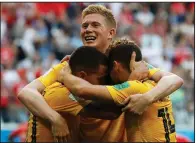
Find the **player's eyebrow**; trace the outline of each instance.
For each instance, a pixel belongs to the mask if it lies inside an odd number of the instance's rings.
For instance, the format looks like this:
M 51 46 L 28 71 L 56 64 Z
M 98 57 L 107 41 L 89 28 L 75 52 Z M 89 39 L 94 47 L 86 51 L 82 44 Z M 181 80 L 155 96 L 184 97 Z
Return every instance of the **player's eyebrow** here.
M 82 26 L 87 26 L 88 24 L 89 23 L 85 22 L 84 23 L 83 22 L 81 26 L 84 27 Z
M 96 24 L 101 25 L 99 22 L 95 21 L 93 21 L 92 24 Z
M 89 24 L 89 23 L 101 25 L 98 21 L 86 21 L 82 23 L 82 25 Z

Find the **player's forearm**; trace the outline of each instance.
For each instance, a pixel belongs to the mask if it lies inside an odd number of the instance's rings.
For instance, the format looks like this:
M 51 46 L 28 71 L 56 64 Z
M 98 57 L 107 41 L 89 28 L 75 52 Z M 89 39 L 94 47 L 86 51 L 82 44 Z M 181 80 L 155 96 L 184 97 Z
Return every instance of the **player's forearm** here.
M 64 76 L 63 82 L 66 87 L 76 96 L 83 98 L 87 100 L 92 100 L 104 102 L 108 102 L 113 103 L 113 100 L 110 94 L 105 86 L 97 85 L 93 85 L 90 83 L 82 79 L 70 74 L 66 74 L 66 76 Z
M 82 89 L 86 88 L 86 87 L 91 85 L 90 83 L 82 79 L 70 74 L 66 74 L 66 76 L 64 76 L 63 83 L 71 92 L 72 93 L 77 96 L 87 99 L 89 99 L 88 96 L 88 95 L 83 97 L 84 93 L 83 91 L 85 91 Z
M 161 79 L 158 83 L 153 89 L 146 93 L 145 93 L 146 95 L 144 96 L 148 96 L 150 100 L 150 102 L 154 102 L 168 96 L 168 95 L 172 93 L 182 86 L 183 82 L 183 79 L 179 77 L 176 75 L 168 75 L 170 76 L 165 76 L 161 78 Z
M 50 121 L 51 122 L 53 122 L 55 119 L 55 115 L 59 114 L 51 108 L 46 102 L 43 97 L 37 90 L 30 88 L 26 87 L 25 89 L 24 87 L 18 95 L 18 99 L 27 107 L 30 112 L 39 117 Z

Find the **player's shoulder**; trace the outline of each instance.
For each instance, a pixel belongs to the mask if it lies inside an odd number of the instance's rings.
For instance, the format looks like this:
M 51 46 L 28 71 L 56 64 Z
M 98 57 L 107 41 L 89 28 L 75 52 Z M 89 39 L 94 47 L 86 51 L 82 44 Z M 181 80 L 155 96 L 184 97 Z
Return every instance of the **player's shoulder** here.
M 56 93 L 60 93 L 58 92 L 62 93 L 66 94 L 64 93 L 69 94 L 70 93 L 68 89 L 62 84 L 58 82 L 56 82 L 52 84 L 45 89 L 45 92 L 51 91 L 55 94 Z

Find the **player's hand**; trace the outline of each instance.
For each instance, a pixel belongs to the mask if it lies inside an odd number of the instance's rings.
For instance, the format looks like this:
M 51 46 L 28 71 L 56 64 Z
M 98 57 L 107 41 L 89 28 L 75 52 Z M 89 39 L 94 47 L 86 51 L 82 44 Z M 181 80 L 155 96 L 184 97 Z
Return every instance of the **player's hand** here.
M 125 99 L 123 103 L 121 104 L 126 107 L 122 108 L 123 113 L 125 111 L 132 112 L 137 114 L 141 114 L 140 115 L 146 110 L 150 103 L 150 100 L 148 100 L 147 96 L 146 96 L 142 94 L 137 94 L 135 95 L 131 95 Z
M 62 68 L 57 77 L 57 81 L 63 84 L 64 82 L 64 77 L 65 79 L 67 75 L 70 74 L 71 74 L 71 70 L 69 66 L 69 64 L 65 66 L 64 65 L 63 70 Z
M 70 134 L 67 123 L 66 122 L 63 117 L 59 114 L 57 116 L 56 114 L 54 121 L 51 122 L 51 128 L 54 139 L 54 141 L 59 143 L 60 142 L 66 142 L 70 141 Z
M 67 61 L 68 62 L 71 56 L 72 55 L 67 55 L 59 62 L 64 63 L 62 62 Z
M 135 60 L 136 56 L 136 53 L 134 52 L 133 51 L 130 62 L 130 67 L 131 73 L 129 77 L 129 80 L 146 80 L 144 79 L 148 78 L 149 71 L 148 70 L 147 64 L 143 61 L 136 62 Z

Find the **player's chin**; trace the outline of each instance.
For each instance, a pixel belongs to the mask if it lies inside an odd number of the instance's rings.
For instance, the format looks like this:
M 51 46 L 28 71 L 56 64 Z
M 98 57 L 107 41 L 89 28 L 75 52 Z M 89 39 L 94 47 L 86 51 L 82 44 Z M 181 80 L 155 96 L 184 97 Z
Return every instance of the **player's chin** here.
M 85 42 L 85 46 L 87 46 L 96 47 L 97 43 L 95 42 Z

